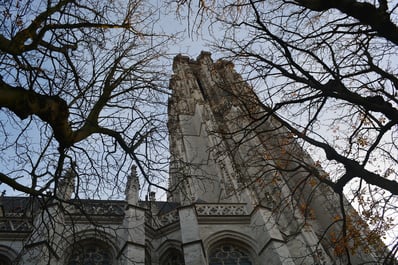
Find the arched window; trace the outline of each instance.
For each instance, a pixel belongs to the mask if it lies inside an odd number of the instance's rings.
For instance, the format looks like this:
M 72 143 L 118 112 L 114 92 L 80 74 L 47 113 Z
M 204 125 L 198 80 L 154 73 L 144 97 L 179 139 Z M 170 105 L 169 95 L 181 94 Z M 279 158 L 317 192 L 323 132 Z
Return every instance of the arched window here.
M 178 250 L 174 248 L 172 248 L 168 250 L 162 258 L 160 264 L 163 265 L 184 265 L 184 259 L 182 254 L 181 251 Z
M 209 265 L 253 265 L 252 261 L 248 252 L 244 249 L 232 244 L 221 244 L 212 249 L 211 250 L 209 256 Z
M 5 256 L 7 255 L 0 254 L 0 265 L 11 265 L 12 263 L 9 257 Z
M 85 240 L 77 243 L 73 247 L 66 264 L 69 265 L 113 265 L 113 256 L 110 247 L 105 244 L 104 243 L 92 240 Z
M 14 264 L 14 262 L 16 259 L 17 255 L 14 250 L 7 246 L 1 245 L 0 246 L 0 265 L 9 265 Z

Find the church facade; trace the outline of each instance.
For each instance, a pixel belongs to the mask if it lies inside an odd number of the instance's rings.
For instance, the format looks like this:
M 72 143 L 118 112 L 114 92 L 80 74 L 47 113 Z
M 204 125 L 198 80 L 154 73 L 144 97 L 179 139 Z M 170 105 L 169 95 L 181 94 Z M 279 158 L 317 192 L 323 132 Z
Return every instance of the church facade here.
M 170 181 L 167 201 L 156 201 L 154 193 L 145 201 L 139 201 L 139 181 L 134 167 L 128 177 L 125 200 L 116 201 L 72 200 L 74 175 L 67 176 L 57 192 L 63 202 L 52 203 L 27 198 L 3 197 L 0 214 L 0 264 L 44 264 L 75 265 L 79 264 L 206 265 L 257 265 L 348 264 L 347 254 L 339 251 L 339 236 L 342 226 L 339 198 L 327 187 L 318 182 L 325 173 L 301 147 L 297 141 L 278 121 L 273 115 L 268 114 L 253 91 L 234 70 L 231 62 L 221 61 L 213 62 L 209 53 L 203 52 L 195 61 L 181 55 L 175 58 L 173 66 L 174 75 L 169 83 L 173 93 L 169 101 L 170 163 Z M 353 264 L 378 264 L 380 259 L 373 247 L 365 244 L 350 253 L 349 261 Z M 363 223 L 351 206 L 344 200 L 346 212 L 352 216 L 352 222 Z M 366 239 L 366 224 L 359 230 L 359 238 Z M 357 239 L 352 237 L 347 244 L 354 244 Z

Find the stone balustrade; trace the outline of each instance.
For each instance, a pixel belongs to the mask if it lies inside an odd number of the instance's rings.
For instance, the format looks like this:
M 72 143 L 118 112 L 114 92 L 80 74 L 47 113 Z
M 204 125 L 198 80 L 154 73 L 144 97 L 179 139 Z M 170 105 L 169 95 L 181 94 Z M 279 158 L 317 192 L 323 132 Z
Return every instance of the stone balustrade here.
M 227 204 L 197 204 L 195 205 L 196 209 L 198 215 L 215 216 L 222 216 L 241 215 L 247 215 L 248 213 L 247 214 L 246 204 L 233 204 L 229 203 Z

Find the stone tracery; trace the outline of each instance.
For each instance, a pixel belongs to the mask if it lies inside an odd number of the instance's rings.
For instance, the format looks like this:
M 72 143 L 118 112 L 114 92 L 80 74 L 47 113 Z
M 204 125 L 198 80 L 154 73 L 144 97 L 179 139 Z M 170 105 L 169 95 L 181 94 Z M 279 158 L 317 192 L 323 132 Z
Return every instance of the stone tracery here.
M 112 252 L 107 245 L 90 240 L 85 240 L 75 245 L 68 259 L 67 265 L 111 265 L 113 264 L 113 257 Z
M 243 249 L 235 245 L 231 244 L 222 244 L 210 250 L 209 259 L 209 265 L 251 265 L 253 264 L 251 258 L 247 252 Z

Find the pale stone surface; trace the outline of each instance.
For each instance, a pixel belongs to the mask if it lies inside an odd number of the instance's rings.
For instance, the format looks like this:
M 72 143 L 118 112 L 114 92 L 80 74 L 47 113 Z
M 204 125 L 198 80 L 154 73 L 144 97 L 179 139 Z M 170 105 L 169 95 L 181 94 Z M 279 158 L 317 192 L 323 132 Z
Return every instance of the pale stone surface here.
M 199 231 L 200 233 L 200 228 L 197 221 L 197 217 L 196 212 L 194 206 L 184 207 L 179 209 L 181 236 L 183 247 L 184 259 L 186 264 L 198 265 L 205 264 L 204 249 L 203 250 Z

